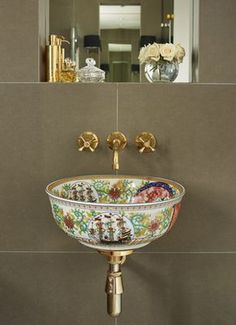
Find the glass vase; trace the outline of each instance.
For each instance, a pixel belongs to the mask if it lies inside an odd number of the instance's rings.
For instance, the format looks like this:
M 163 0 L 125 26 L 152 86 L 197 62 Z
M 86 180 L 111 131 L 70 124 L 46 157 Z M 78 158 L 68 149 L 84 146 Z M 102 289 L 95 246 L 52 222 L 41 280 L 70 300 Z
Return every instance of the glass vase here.
M 147 63 L 144 68 L 145 76 L 149 82 L 153 83 L 160 82 L 172 82 L 177 78 L 179 69 L 179 66 L 177 61 L 167 61 L 164 60 L 152 63 Z

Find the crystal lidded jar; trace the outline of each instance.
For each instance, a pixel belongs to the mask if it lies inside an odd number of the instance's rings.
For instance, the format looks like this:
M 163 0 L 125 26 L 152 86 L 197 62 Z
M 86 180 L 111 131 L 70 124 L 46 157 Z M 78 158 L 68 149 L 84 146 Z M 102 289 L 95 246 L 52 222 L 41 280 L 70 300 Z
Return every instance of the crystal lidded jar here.
M 85 82 L 89 83 L 94 82 L 103 82 L 105 78 L 105 72 L 95 66 L 96 62 L 93 58 L 87 58 L 86 61 L 87 66 L 86 66 L 82 68 L 78 71 L 78 77 L 80 82 Z

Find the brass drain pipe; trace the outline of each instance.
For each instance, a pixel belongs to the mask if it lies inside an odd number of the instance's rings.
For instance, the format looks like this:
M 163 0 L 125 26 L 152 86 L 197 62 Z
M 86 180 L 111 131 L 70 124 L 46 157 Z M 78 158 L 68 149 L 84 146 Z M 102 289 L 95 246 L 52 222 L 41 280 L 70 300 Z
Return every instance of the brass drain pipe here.
M 107 310 L 108 314 L 112 317 L 118 317 L 122 310 L 122 295 L 124 291 L 123 286 L 121 266 L 125 261 L 127 256 L 133 253 L 132 249 L 125 251 L 99 251 L 99 253 L 106 256 L 109 265 L 109 269 L 108 269 L 106 282 L 105 291 L 107 295 Z

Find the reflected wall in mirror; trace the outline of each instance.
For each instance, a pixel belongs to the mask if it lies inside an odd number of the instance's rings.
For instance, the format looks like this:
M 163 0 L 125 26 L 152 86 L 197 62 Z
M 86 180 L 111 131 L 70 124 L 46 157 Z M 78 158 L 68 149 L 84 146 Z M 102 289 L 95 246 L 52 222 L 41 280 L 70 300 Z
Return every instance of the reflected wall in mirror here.
M 143 72 L 143 66 L 139 66 L 138 56 L 140 48 L 140 37 L 147 35 L 155 37 L 157 43 L 165 43 L 171 41 L 175 43 L 180 43 L 186 49 L 186 56 L 180 70 L 177 82 L 192 82 L 192 77 L 191 73 L 192 67 L 192 38 L 193 0 L 122 0 L 118 1 L 110 0 L 105 0 L 100 3 L 96 0 L 90 0 L 89 3 L 84 0 L 50 0 L 50 34 L 60 34 L 65 36 L 71 42 L 70 46 L 66 45 L 66 55 L 72 58 L 80 68 L 85 66 L 85 58 L 92 57 L 97 62 L 97 66 L 106 71 L 106 81 L 115 82 L 147 82 Z M 96 35 L 100 38 L 101 46 L 96 45 L 84 46 L 84 37 L 90 35 Z M 167 19 L 168 14 L 174 14 L 174 19 Z
M 135 63 L 139 67 L 138 57 L 139 53 L 139 46 L 141 22 L 141 5 L 100 5 L 99 16 L 101 42 L 102 43 L 100 61 L 103 64 L 108 64 L 108 69 L 106 77 L 106 80 L 112 82 L 139 82 L 140 78 L 139 70 L 133 72 L 131 68 Z

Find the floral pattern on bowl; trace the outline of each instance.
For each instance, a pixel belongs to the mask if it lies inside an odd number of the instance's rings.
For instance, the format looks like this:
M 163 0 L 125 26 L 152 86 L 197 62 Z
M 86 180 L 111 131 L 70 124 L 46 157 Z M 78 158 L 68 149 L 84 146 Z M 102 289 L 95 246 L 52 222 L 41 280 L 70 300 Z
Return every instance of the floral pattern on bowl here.
M 69 179 L 65 179 L 54 182 L 48 186 L 46 190 L 49 196 L 54 218 L 59 227 L 70 236 L 78 240 L 84 245 L 98 249 L 107 250 L 135 249 L 144 246 L 150 242 L 164 235 L 173 225 L 178 215 L 180 202 L 184 194 L 184 188 L 178 183 L 171 181 L 154 177 L 150 178 L 130 176 L 86 176 Z
M 154 182 L 142 181 L 134 183 L 133 181 L 126 179 L 119 180 L 112 182 L 109 180 L 95 179 L 90 181 L 91 182 L 86 181 L 68 183 L 64 184 L 58 188 L 58 187 L 52 191 L 57 196 L 75 201 L 87 202 L 110 203 L 117 203 L 121 204 L 134 203 L 145 203 L 156 202 L 170 199 L 172 197 L 179 191 L 172 186 L 163 182 Z

